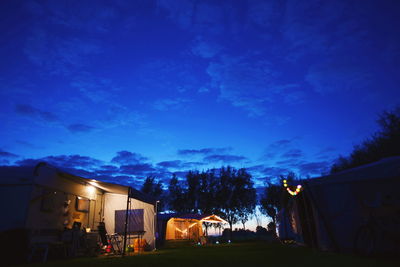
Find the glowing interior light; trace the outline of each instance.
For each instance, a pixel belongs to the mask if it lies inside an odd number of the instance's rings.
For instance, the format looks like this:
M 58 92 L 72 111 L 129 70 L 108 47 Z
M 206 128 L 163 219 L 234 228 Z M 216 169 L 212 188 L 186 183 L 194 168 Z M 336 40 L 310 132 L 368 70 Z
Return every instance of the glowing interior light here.
M 96 190 L 95 187 L 94 187 L 90 185 L 89 184 L 86 188 L 87 192 L 92 195 L 94 194 Z

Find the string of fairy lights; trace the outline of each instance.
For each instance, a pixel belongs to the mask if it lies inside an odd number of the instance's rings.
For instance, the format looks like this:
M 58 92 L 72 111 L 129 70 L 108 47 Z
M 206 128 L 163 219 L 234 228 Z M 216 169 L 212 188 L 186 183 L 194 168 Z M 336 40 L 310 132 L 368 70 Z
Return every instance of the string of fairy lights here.
M 299 194 L 302 189 L 302 186 L 300 184 L 296 186 L 296 188 L 293 192 L 289 186 L 287 182 L 287 180 L 283 180 L 283 185 L 286 189 L 289 194 L 293 196 L 295 196 Z

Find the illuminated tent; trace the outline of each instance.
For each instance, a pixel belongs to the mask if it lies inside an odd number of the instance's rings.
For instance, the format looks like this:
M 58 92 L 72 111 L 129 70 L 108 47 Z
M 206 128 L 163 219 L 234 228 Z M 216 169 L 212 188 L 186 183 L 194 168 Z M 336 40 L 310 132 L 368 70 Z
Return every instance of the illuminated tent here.
M 369 219 L 372 214 L 385 221 L 385 231 L 399 235 L 398 221 L 400 221 L 400 200 L 398 191 L 400 187 L 400 157 L 391 157 L 372 163 L 323 177 L 303 180 L 303 189 L 297 196 L 291 197 L 290 207 L 287 211 L 288 220 L 282 220 L 282 227 L 287 227 L 284 222 L 288 221 L 292 227 L 291 231 L 298 237 L 294 238 L 300 242 L 324 250 L 351 252 L 356 250 L 358 245 L 363 249 L 372 249 L 376 252 L 390 251 L 398 245 L 393 243 L 388 236 L 379 235 L 378 229 L 374 238 L 357 244 L 358 234 Z M 364 243 L 366 247 L 362 248 Z
M 184 214 L 162 214 L 158 216 L 158 235 L 160 239 L 167 240 L 192 240 L 198 242 L 204 234 L 202 226 L 203 222 L 214 223 L 219 223 L 223 224 L 228 223 L 217 215 Z
M 80 223 L 82 227 L 95 231 L 100 222 L 104 222 L 108 234 L 118 233 L 121 237 L 125 235 L 125 221 L 128 220 L 127 235 L 136 235 L 141 234 L 151 248 L 155 248 L 155 216 L 154 201 L 147 196 L 131 187 L 87 179 L 73 175 L 44 163 L 39 163 L 36 167 L 12 166 L 0 167 L 0 206 L 3 214 L 7 214 L 0 222 L 0 233 L 14 229 L 25 229 L 29 234 L 30 243 L 43 242 L 52 242 L 58 239 L 61 231 L 65 228 L 71 228 L 74 222 Z M 127 243 L 134 242 L 133 238 L 127 238 Z

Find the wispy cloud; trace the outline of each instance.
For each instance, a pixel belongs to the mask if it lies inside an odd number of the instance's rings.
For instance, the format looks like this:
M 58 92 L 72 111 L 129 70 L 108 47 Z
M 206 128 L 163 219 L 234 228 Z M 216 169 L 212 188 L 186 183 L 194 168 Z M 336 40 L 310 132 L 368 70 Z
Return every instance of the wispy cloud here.
M 89 168 L 96 167 L 104 162 L 100 160 L 95 159 L 90 157 L 78 155 L 59 155 L 57 156 L 49 156 L 41 158 L 33 159 L 23 159 L 16 162 L 17 165 L 34 165 L 40 162 L 46 162 L 53 165 L 60 167 L 69 168 Z
M 225 155 L 210 155 L 203 158 L 204 161 L 211 163 L 220 162 L 227 163 L 240 162 L 246 160 L 247 158 L 243 156 L 231 155 L 227 155 L 227 154 Z
M 311 84 L 315 91 L 319 93 L 336 93 L 338 92 L 364 88 L 368 87 L 371 81 L 372 73 L 370 73 L 366 66 L 361 66 L 358 64 L 354 64 L 343 62 L 331 62 L 329 63 L 327 62 L 316 65 L 311 66 L 305 78 L 306 81 Z
M 140 164 L 121 165 L 120 168 L 120 172 L 125 174 L 136 175 L 148 175 L 152 174 L 156 172 L 156 169 L 151 165 L 153 164 L 145 163 L 138 163 Z
M 304 156 L 303 153 L 303 151 L 299 149 L 292 149 L 288 151 L 287 151 L 284 153 L 282 155 L 283 158 L 300 158 Z
M 164 99 L 160 99 L 154 102 L 153 107 L 157 110 L 161 111 L 176 110 L 180 109 L 184 107 L 186 103 L 191 102 L 187 99 L 181 98 L 176 98 L 174 99 L 170 98 L 166 98 Z
M 100 46 L 93 41 L 86 38 L 60 38 L 51 34 L 43 28 L 40 27 L 33 30 L 31 35 L 28 39 L 24 51 L 29 60 L 38 67 L 41 74 L 60 75 L 68 76 L 82 70 L 82 68 L 88 64 L 87 58 L 88 60 L 92 56 L 101 53 Z
M 278 140 L 268 145 L 262 157 L 262 159 L 269 159 L 273 158 L 280 153 L 281 153 L 289 148 L 293 145 L 293 140 L 291 139 L 280 139 L 282 140 Z
M 313 176 L 318 175 L 325 174 L 328 172 L 331 165 L 331 163 L 326 161 L 321 161 L 317 162 L 309 162 L 301 164 L 298 167 L 299 171 L 301 175 L 311 175 Z
M 13 153 L 5 151 L 0 149 L 0 158 L 18 158 L 19 156 Z
M 111 162 L 121 164 L 121 165 L 138 164 L 144 162 L 148 160 L 148 158 L 143 156 L 140 154 L 123 150 L 125 151 L 119 151 L 116 156 L 112 158 Z
M 230 147 L 225 147 L 221 148 L 211 148 L 193 149 L 184 149 L 178 150 L 178 155 L 186 156 L 189 155 L 205 155 L 212 154 L 225 153 L 230 151 L 233 149 Z
M 242 56 L 223 56 L 220 60 L 211 62 L 207 68 L 207 72 L 211 79 L 212 83 L 211 85 L 219 90 L 219 95 L 220 99 L 228 101 L 235 107 L 241 108 L 247 112 L 249 116 L 254 117 L 262 116 L 266 114 L 268 105 L 282 100 L 288 104 L 297 103 L 302 93 L 299 92 L 298 85 L 292 83 L 288 84 L 281 78 L 282 74 L 275 68 L 271 62 L 261 59 L 259 54 L 255 53 Z
M 44 147 L 40 146 L 33 144 L 33 143 L 22 140 L 16 140 L 15 143 L 16 143 L 23 146 L 28 148 L 39 149 L 43 148 Z
M 180 169 L 184 169 L 197 168 L 195 167 L 206 165 L 205 163 L 201 162 L 188 162 L 180 160 L 173 160 L 171 161 L 164 161 L 157 163 L 157 166 L 160 167 L 165 168 Z
M 203 58 L 210 59 L 214 57 L 222 51 L 222 46 L 218 44 L 212 42 L 208 42 L 202 41 L 201 40 L 197 42 L 196 43 L 192 48 L 192 51 L 194 54 Z
M 181 168 L 183 163 L 181 160 L 174 160 L 172 161 L 165 161 L 157 163 L 157 167 L 158 166 L 165 168 Z
M 157 3 L 158 7 L 163 10 L 168 12 L 168 17 L 181 28 L 185 30 L 189 30 L 193 32 L 207 34 L 211 34 L 216 35 L 221 33 L 224 29 L 224 25 L 223 21 L 224 17 L 224 9 L 221 9 L 221 6 L 215 3 L 210 2 L 206 2 L 192 1 L 193 0 L 177 2 L 172 1 L 158 0 Z
M 39 109 L 27 104 L 17 104 L 15 107 L 15 111 L 17 114 L 33 118 L 37 118 L 50 122 L 54 122 L 58 120 L 58 118 L 54 113 L 46 111 Z
M 71 132 L 76 133 L 89 132 L 94 130 L 96 128 L 94 127 L 89 125 L 78 123 L 76 124 L 71 124 L 67 126 L 67 129 Z

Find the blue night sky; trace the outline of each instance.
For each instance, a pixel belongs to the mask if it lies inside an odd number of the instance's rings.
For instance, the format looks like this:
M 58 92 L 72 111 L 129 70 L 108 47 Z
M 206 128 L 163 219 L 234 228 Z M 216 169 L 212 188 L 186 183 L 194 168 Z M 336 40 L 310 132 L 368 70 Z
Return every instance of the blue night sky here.
M 138 186 L 148 174 L 167 181 L 175 171 L 181 178 L 190 169 L 200 170 L 227 165 L 249 168 L 258 187 L 277 176 L 291 170 L 303 176 L 317 176 L 327 171 L 336 156 L 349 154 L 353 146 L 377 131 L 376 119 L 379 113 L 400 104 L 400 18 L 400 1 L 394 1 L 191 1 L 145 0 L 131 1 L 4 1 L 0 2 L 0 164 L 24 165 L 43 160 L 71 171 L 79 175 Z

